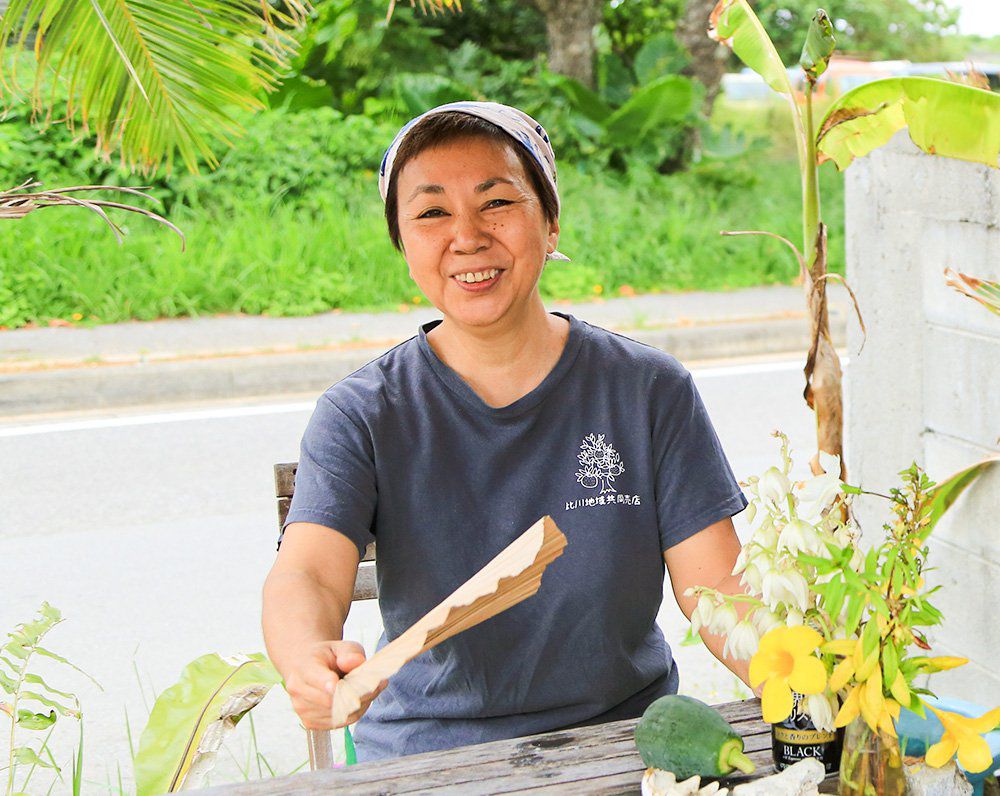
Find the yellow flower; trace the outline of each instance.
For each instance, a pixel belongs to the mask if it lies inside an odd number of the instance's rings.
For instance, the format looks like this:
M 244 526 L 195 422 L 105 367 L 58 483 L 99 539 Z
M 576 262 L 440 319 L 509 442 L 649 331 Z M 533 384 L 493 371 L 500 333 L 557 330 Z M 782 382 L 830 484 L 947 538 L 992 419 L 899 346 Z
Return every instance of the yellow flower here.
M 753 687 L 765 683 L 762 695 L 762 707 L 763 719 L 770 723 L 780 722 L 789 716 L 793 707 L 792 689 L 804 695 L 820 693 L 826 688 L 826 671 L 822 663 L 813 653 L 823 640 L 818 632 L 806 626 L 780 626 L 769 631 L 761 640 L 757 652 L 751 660 L 749 670 L 750 680 Z
M 1000 707 L 995 708 L 977 718 L 970 718 L 946 711 L 940 710 L 928 705 L 942 722 L 945 731 L 940 742 L 929 747 L 926 754 L 926 764 L 935 767 L 942 767 L 958 752 L 958 762 L 967 772 L 974 773 L 986 770 L 992 764 L 992 756 L 988 744 L 982 735 L 992 730 L 1000 721 Z

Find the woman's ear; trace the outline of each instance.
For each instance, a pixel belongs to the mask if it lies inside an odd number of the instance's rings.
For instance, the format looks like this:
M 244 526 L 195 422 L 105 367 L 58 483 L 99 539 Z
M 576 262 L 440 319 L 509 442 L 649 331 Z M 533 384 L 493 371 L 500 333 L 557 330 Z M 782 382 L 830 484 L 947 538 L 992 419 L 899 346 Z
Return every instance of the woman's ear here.
M 558 217 L 549 222 L 549 230 L 547 236 L 547 252 L 551 253 L 555 251 L 558 245 L 558 241 L 560 232 Z

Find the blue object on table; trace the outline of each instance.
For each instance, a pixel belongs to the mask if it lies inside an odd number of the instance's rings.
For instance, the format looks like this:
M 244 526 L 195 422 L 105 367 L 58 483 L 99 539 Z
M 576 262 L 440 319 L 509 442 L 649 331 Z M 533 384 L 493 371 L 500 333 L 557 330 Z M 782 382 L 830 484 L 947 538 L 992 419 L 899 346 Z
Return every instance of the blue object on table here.
M 943 726 L 933 711 L 928 710 L 924 719 L 907 709 L 902 707 L 896 726 L 903 754 L 917 756 L 925 755 L 927 748 L 939 741 L 944 730 Z M 986 771 L 975 773 L 965 772 L 966 777 L 972 785 L 974 796 L 982 796 L 985 778 L 994 774 L 1000 766 L 1000 730 L 995 730 L 984 735 L 993 756 L 993 763 Z M 985 713 L 987 709 L 966 701 L 955 699 L 941 699 L 925 698 L 926 702 L 941 710 L 952 712 L 967 717 L 977 717 Z

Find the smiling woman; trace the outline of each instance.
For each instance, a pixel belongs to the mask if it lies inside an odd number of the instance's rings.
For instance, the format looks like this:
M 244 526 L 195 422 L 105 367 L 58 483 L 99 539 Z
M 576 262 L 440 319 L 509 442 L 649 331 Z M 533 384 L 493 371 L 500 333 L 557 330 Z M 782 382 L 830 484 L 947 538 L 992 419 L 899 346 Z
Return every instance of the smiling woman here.
M 637 716 L 655 699 L 678 689 L 678 671 L 655 619 L 662 599 L 664 564 L 681 609 L 689 616 L 695 604 L 683 594 L 692 584 L 711 584 L 726 594 L 741 590 L 731 572 L 740 548 L 730 517 L 747 506 L 689 373 L 672 356 L 543 307 L 537 284 L 547 261 L 567 259 L 557 252 L 560 210 L 554 156 L 543 126 L 517 109 L 491 103 L 460 102 L 436 108 L 404 126 L 385 155 L 379 179 L 390 236 L 405 258 L 411 277 L 444 317 L 419 328 L 419 334 L 325 391 L 302 439 L 295 493 L 264 594 L 264 639 L 305 727 L 329 729 L 331 698 L 339 678 L 365 660 L 359 645 L 341 639 L 360 554 L 377 539 L 379 600 L 386 631 L 378 647 L 397 637 L 541 516 L 551 514 L 569 539 L 565 553 L 549 570 L 536 596 L 416 657 L 384 686 L 384 693 L 353 716 L 359 761 L 372 760 Z M 707 646 L 746 680 L 746 666 L 723 655 L 723 639 L 704 631 Z

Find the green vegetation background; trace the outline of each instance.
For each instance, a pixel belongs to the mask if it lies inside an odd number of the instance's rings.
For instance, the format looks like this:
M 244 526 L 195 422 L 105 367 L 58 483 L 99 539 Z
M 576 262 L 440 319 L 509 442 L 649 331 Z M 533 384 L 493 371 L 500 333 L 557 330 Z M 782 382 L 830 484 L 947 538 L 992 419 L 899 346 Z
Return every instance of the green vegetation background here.
M 544 67 L 545 25 L 537 11 L 519 0 L 470 0 L 464 14 L 422 18 L 401 4 L 390 26 L 384 23 L 384 0 L 323 0 L 302 38 L 301 54 L 268 111 L 246 120 L 247 135 L 225 154 L 217 172 L 132 177 L 93 155 L 93 141 L 57 126 L 32 126 L 26 104 L 15 99 L 0 120 L 0 171 L 6 188 L 33 176 L 49 187 L 95 183 L 151 185 L 166 214 L 188 237 L 184 253 L 175 235 L 137 216 L 119 218 L 129 235 L 120 247 L 98 217 L 82 209 L 43 209 L 22 220 L 0 224 L 0 328 L 49 323 L 54 319 L 84 324 L 220 313 L 298 315 L 333 310 L 395 309 L 425 302 L 407 276 L 405 262 L 388 244 L 375 176 L 381 155 L 399 124 L 425 108 L 457 98 L 493 99 L 521 106 L 547 126 L 557 153 L 563 208 L 561 248 L 574 262 L 548 266 L 541 287 L 548 299 L 578 299 L 667 290 L 720 290 L 792 281 L 798 268 L 786 249 L 770 238 L 721 238 L 723 228 L 776 231 L 798 243 L 801 232 L 800 188 L 787 111 L 782 103 L 717 103 L 710 123 L 691 115 L 680 124 L 659 126 L 656 136 L 636 141 L 610 140 Z M 689 63 L 672 34 L 683 5 L 679 0 L 609 0 L 598 34 L 598 95 L 614 108 L 658 76 L 683 73 Z M 843 271 L 843 180 L 830 163 L 821 169 L 824 218 L 830 227 L 830 270 Z M 693 160 L 683 148 L 684 129 L 699 126 L 705 147 Z M 875 43 L 854 36 L 876 56 L 900 38 Z M 850 0 L 860 10 L 880 8 L 873 0 Z M 929 51 L 938 32 L 912 44 Z M 762 2 L 760 14 L 774 16 L 775 2 Z M 783 49 L 798 48 L 791 33 Z

